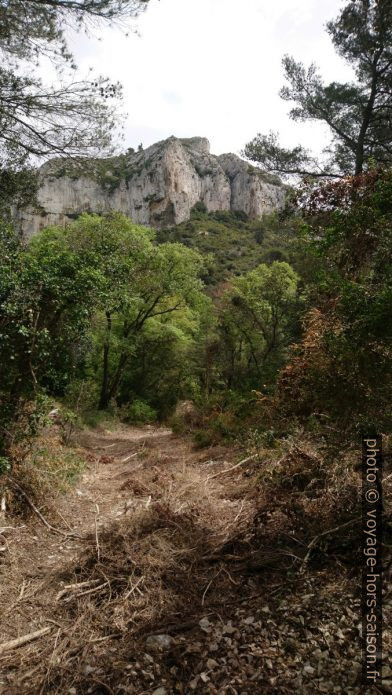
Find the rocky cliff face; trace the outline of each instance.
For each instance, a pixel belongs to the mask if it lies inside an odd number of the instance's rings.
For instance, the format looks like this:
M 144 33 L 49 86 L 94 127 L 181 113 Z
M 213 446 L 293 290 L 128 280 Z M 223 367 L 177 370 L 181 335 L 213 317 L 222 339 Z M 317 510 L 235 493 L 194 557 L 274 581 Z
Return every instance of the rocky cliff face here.
M 171 137 L 140 152 L 131 152 L 109 160 L 98 160 L 85 167 L 83 172 L 67 171 L 58 159 L 41 166 L 37 208 L 21 211 L 18 216 L 23 233 L 28 237 L 34 234 L 43 227 L 52 224 L 63 224 L 85 211 L 99 213 L 115 210 L 122 212 L 139 224 L 161 227 L 178 224 L 189 219 L 192 207 L 199 202 L 203 202 L 208 211 L 227 210 L 241 210 L 253 218 L 283 206 L 285 197 L 285 189 L 276 179 L 270 178 L 232 153 L 219 156 L 211 155 L 208 139 L 202 138 L 180 139 Z

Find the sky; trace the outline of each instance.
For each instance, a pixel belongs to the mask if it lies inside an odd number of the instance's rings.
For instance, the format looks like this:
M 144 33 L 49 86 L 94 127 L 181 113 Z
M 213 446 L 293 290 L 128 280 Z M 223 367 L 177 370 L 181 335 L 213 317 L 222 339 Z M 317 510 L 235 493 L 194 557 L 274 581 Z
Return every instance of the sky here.
M 71 37 L 71 45 L 82 75 L 92 68 L 94 72 L 121 81 L 124 89 L 123 109 L 126 113 L 124 147 L 148 146 L 172 135 L 179 137 L 203 136 L 209 138 L 212 153 L 240 152 L 245 144 L 259 132 L 278 131 L 285 147 L 300 143 L 319 153 L 328 142 L 328 131 L 319 123 L 296 124 L 288 118 L 290 104 L 280 99 L 279 90 L 284 83 L 281 61 L 286 52 L 305 63 L 316 62 L 326 81 L 350 79 L 350 69 L 336 54 L 325 30 L 325 23 L 339 12 L 343 0 L 202 0 L 151 0 L 145 13 L 130 24 L 138 31 L 125 32 L 118 28 L 105 28 L 88 39 L 83 35 Z

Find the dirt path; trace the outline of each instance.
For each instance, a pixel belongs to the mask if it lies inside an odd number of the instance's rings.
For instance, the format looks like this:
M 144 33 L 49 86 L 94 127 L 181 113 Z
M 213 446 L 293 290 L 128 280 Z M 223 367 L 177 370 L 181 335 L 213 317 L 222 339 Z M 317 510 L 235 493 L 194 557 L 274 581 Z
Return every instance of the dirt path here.
M 8 577 L 3 577 L 0 596 L 16 601 L 23 584 L 35 579 L 43 578 L 66 560 L 79 553 L 83 545 L 80 538 L 72 537 L 72 532 L 83 537 L 98 529 L 131 512 L 133 500 L 139 505 L 147 502 L 150 495 L 136 496 L 129 485 L 137 473 L 139 478 L 151 478 L 147 471 L 158 471 L 158 483 L 166 482 L 165 471 L 176 471 L 183 466 L 190 466 L 210 459 L 210 453 L 196 454 L 190 443 L 184 439 L 174 436 L 170 429 L 147 427 L 141 428 L 126 427 L 115 431 L 84 431 L 75 437 L 74 444 L 86 462 L 85 470 L 74 488 L 56 500 L 56 510 L 58 517 L 52 524 L 71 533 L 69 537 L 50 532 L 33 513 L 27 522 L 18 523 L 7 535 L 7 560 L 12 569 L 11 586 L 7 582 Z M 216 463 L 226 459 L 221 450 L 217 451 Z M 12 623 L 10 634 L 16 630 Z M 3 634 L 8 637 L 6 627 Z
M 200 483 L 217 470 L 230 464 L 233 454 L 218 448 L 197 453 L 186 439 L 175 436 L 170 429 L 147 427 L 141 428 L 125 427 L 115 431 L 85 431 L 79 434 L 73 444 L 86 460 L 86 469 L 73 489 L 56 500 L 56 516 L 50 518 L 50 523 L 65 533 L 53 533 L 34 513 L 25 521 L 15 523 L 5 532 L 6 556 L 0 569 L 1 573 L 0 606 L 1 616 L 0 644 L 4 644 L 25 635 L 29 635 L 48 626 L 58 595 L 66 583 L 61 577 L 61 572 L 79 558 L 86 548 L 86 538 L 95 533 L 98 544 L 101 533 L 116 521 L 127 520 L 140 509 L 147 508 L 158 500 L 166 504 L 174 501 L 179 511 L 195 496 L 194 501 L 200 502 Z M 31 656 L 29 644 L 25 647 L 0 653 L 0 667 L 3 655 L 4 668 L 0 673 L 0 693 L 6 695 L 36 692 L 27 685 L 29 670 L 22 654 L 25 649 L 27 662 Z M 228 523 L 243 512 L 244 506 L 237 500 L 224 500 L 220 502 Z M 16 667 L 8 662 L 8 656 L 22 655 Z M 32 643 L 33 648 L 43 643 L 45 652 L 45 636 Z M 209 498 L 211 490 L 203 490 L 201 496 Z M 43 685 L 42 693 L 52 693 Z
M 223 473 L 237 461 L 240 453 L 217 447 L 197 452 L 189 442 L 164 428 L 125 428 L 114 432 L 84 431 L 74 443 L 86 460 L 86 469 L 73 490 L 57 500 L 56 525 L 77 536 L 54 534 L 34 515 L 5 532 L 7 546 L 1 569 L 0 695 L 187 695 L 193 693 L 216 695 L 284 695 L 289 693 L 345 695 L 365 694 L 359 683 L 360 666 L 358 597 L 341 571 L 307 574 L 297 582 L 268 568 L 250 570 L 245 558 L 252 554 L 251 527 L 256 505 L 241 467 L 229 474 Z M 2 643 L 41 630 L 46 632 L 30 643 L 1 652 Z M 149 637 L 165 633 L 166 644 L 160 652 Z

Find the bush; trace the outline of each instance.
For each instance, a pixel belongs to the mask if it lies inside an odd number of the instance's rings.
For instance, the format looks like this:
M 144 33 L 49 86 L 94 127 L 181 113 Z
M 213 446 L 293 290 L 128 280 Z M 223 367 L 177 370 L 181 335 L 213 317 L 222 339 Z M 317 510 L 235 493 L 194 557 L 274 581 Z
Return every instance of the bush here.
M 194 433 L 193 437 L 196 448 L 206 448 L 213 445 L 217 443 L 215 433 L 210 430 L 198 430 Z
M 78 415 L 83 415 L 84 413 L 88 413 L 94 410 L 99 398 L 99 384 L 93 380 L 83 379 L 73 379 L 65 390 L 64 403 Z
M 135 399 L 131 405 L 127 408 L 126 413 L 125 420 L 132 423 L 139 424 L 151 423 L 157 420 L 157 412 L 145 401 L 141 399 Z
M 318 260 L 318 268 L 307 291 L 311 303 L 316 305 L 309 309 L 304 321 L 304 333 L 301 342 L 293 347 L 291 361 L 281 373 L 279 387 L 282 410 L 300 417 L 305 422 L 317 418 L 328 439 L 334 438 L 347 441 L 357 441 L 360 433 L 386 432 L 390 430 L 392 423 L 390 404 L 392 361 L 391 345 L 392 325 L 390 306 L 392 297 L 392 171 L 372 172 L 365 175 L 333 183 L 323 184 L 309 197 L 305 211 L 304 238 L 310 260 Z
M 62 441 L 59 442 L 52 437 L 47 437 L 38 442 L 31 455 L 31 464 L 36 470 L 40 478 L 44 483 L 49 485 L 51 490 L 64 492 L 73 486 L 83 472 L 85 465 L 83 458 L 74 450 L 63 445 Z
M 98 428 L 110 430 L 114 430 L 118 428 L 119 424 L 118 416 L 114 412 L 110 412 L 101 410 L 93 410 L 83 413 L 82 420 L 83 425 L 93 428 Z

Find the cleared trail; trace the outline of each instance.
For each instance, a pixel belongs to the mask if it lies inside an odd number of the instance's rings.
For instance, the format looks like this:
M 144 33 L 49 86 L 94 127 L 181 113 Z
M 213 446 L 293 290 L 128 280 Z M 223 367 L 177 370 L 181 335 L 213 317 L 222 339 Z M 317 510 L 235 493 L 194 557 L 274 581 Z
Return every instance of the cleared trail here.
M 310 572 L 296 580 L 273 566 L 275 555 L 254 546 L 255 519 L 260 502 L 249 484 L 246 466 L 236 467 L 242 453 L 221 446 L 198 452 L 186 438 L 178 437 L 167 428 L 124 428 L 114 431 L 83 431 L 76 436 L 73 445 L 86 462 L 85 470 L 73 489 L 57 498 L 49 521 L 64 533 L 52 533 L 35 514 L 10 523 L 11 528 L 3 532 L 7 545 L 0 568 L 0 695 L 187 695 L 193 693 L 217 695 L 285 695 L 290 693 L 352 695 L 366 693 L 360 685 L 359 600 L 354 587 L 341 572 Z M 166 635 L 161 650 L 154 640 L 157 633 Z
M 190 467 L 203 465 L 203 461 L 209 461 L 206 471 L 206 478 L 211 470 L 210 452 L 196 453 L 188 441 L 172 434 L 171 429 L 148 427 L 141 428 L 125 427 L 115 431 L 101 430 L 84 431 L 74 437 L 73 444 L 86 462 L 85 470 L 73 489 L 57 498 L 55 505 L 56 514 L 55 523 L 71 536 L 62 538 L 48 531 L 34 514 L 27 521 L 15 522 L 8 536 L 8 564 L 12 566 L 12 585 L 8 586 L 3 572 L 2 596 L 10 591 L 15 597 L 20 581 L 41 577 L 63 563 L 64 559 L 78 553 L 83 545 L 78 537 L 72 538 L 73 533 L 83 537 L 95 530 L 97 523 L 99 527 L 106 526 L 123 515 L 129 513 L 130 501 L 137 500 L 140 507 L 140 494 L 134 494 L 131 484 L 137 474 L 138 479 L 155 488 L 158 497 L 164 494 L 167 482 Z M 227 451 L 217 449 L 216 464 L 226 460 Z M 151 484 L 151 470 L 155 473 L 156 480 Z M 146 502 L 149 495 L 146 487 Z

